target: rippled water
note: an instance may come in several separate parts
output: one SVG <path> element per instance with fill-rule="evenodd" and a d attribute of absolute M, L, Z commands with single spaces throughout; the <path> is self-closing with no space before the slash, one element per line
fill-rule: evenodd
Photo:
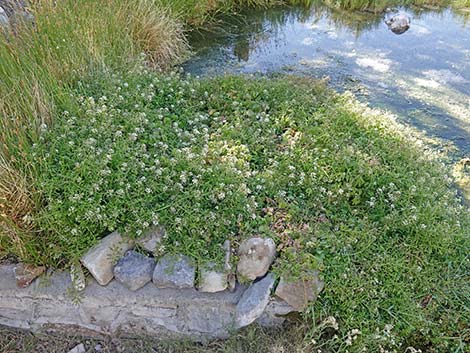
<path fill-rule="evenodd" d="M 225 73 L 255 73 L 259 74 L 282 73 L 303 74 L 318 77 L 328 76 L 333 87 L 339 90 L 351 90 L 359 99 L 370 102 L 372 106 L 388 109 L 399 115 L 401 119 L 425 131 L 430 135 L 439 137 L 458 148 L 460 156 L 470 153 L 470 23 L 465 15 L 456 13 L 449 9 L 437 12 L 414 9 L 399 9 L 411 15 L 411 28 L 403 35 L 397 35 L 388 30 L 383 18 L 390 15 L 355 14 L 336 12 L 323 8 L 279 8 L 261 11 L 251 11 L 223 20 L 209 31 L 192 35 L 191 41 L 195 54 L 184 66 L 187 71 L 200 75 L 213 75 Z"/>

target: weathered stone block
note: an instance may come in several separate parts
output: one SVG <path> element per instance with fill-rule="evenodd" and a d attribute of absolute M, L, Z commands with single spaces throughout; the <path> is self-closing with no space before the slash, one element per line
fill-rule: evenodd
<path fill-rule="evenodd" d="M 194 288 L 195 272 L 195 267 L 191 259 L 182 255 L 166 255 L 158 261 L 153 274 L 153 283 L 159 288 Z"/>
<path fill-rule="evenodd" d="M 269 238 L 264 239 L 262 238 L 252 238 L 242 242 L 239 247 L 238 253 L 239 257 L 239 261 L 237 267 L 237 272 L 240 280 L 253 280 L 266 274 L 275 258 L 276 254 L 276 246 L 273 240 Z"/>
<path fill-rule="evenodd" d="M 228 284 L 227 279 L 227 273 L 224 271 L 215 269 L 215 264 L 211 263 L 200 270 L 200 278 L 199 285 L 198 289 L 202 292 L 206 292 L 213 293 L 223 291 L 227 288 Z"/>
<path fill-rule="evenodd" d="M 155 262 L 153 259 L 131 250 L 126 253 L 118 262 L 114 268 L 114 275 L 117 281 L 119 281 L 132 291 L 139 289 L 152 280 L 152 276 L 155 266 Z"/>
<path fill-rule="evenodd" d="M 90 272 L 100 285 L 107 285 L 112 280 L 114 275 L 113 272 L 114 265 L 119 258 L 123 256 L 126 251 L 132 248 L 132 242 L 128 239 L 124 239 L 118 232 L 114 232 L 104 238 L 84 255 L 81 260 L 83 264 Z"/>
<path fill-rule="evenodd" d="M 254 283 L 245 291 L 237 305 L 236 310 L 236 327 L 238 328 L 246 326 L 253 322 L 261 316 L 265 309 L 269 301 L 271 291 L 274 285 L 274 277 L 272 274 L 268 274 L 267 276 L 257 282 Z"/>
<path fill-rule="evenodd" d="M 226 306 L 215 306 L 208 303 L 203 305 L 192 305 L 188 308 L 185 320 L 189 330 L 204 333 L 217 333 L 217 336 L 224 337 L 234 328 L 234 309 Z"/>
<path fill-rule="evenodd" d="M 320 280 L 318 271 L 313 271 L 309 279 L 293 281 L 288 281 L 281 277 L 281 279 L 274 294 L 285 301 L 297 311 L 303 311 L 307 306 L 309 302 L 314 302 L 324 286 L 324 282 Z"/>

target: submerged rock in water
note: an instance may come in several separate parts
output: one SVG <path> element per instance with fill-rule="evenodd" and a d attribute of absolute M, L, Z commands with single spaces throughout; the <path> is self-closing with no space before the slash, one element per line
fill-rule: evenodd
<path fill-rule="evenodd" d="M 411 21 L 410 17 L 406 14 L 402 13 L 399 13 L 395 15 L 386 20 L 385 22 L 390 30 L 394 33 L 399 35 L 405 33 L 410 27 Z"/>

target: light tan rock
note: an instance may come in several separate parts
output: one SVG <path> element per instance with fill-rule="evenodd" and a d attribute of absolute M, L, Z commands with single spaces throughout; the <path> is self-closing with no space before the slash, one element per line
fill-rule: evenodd
<path fill-rule="evenodd" d="M 227 273 L 222 270 L 215 270 L 215 264 L 211 263 L 203 267 L 200 271 L 200 278 L 198 287 L 199 291 L 204 292 L 212 293 L 224 291 L 228 286 L 227 277 Z"/>
<path fill-rule="evenodd" d="M 132 248 L 133 243 L 130 239 L 124 238 L 117 232 L 113 232 L 104 238 L 84 255 L 81 260 L 82 264 L 89 270 L 92 275 L 100 285 L 106 285 L 114 278 L 113 269 L 115 264 L 124 254 L 128 250 Z"/>
<path fill-rule="evenodd" d="M 281 277 L 280 281 L 276 289 L 275 294 L 278 297 L 282 299 L 292 307 L 296 311 L 303 311 L 307 307 L 308 303 L 315 301 L 324 286 L 324 282 L 320 280 L 318 271 L 313 271 L 309 279 L 293 281 L 288 281 Z"/>
<path fill-rule="evenodd" d="M 269 238 L 252 238 L 242 242 L 240 245 L 238 250 L 239 260 L 237 267 L 237 273 L 240 280 L 255 280 L 256 278 L 264 276 L 268 271 L 276 256 L 276 246 L 273 240 Z"/>

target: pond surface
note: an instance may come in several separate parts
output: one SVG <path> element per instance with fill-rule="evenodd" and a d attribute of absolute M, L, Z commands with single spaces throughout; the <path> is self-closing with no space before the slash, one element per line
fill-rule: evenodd
<path fill-rule="evenodd" d="M 469 14 L 456 13 L 449 9 L 442 10 L 398 9 L 411 17 L 411 28 L 403 34 L 397 35 L 389 30 L 383 19 L 394 14 L 355 14 L 332 11 L 321 7 L 305 8 L 294 7 L 252 11 L 222 20 L 209 31 L 192 34 L 191 41 L 195 54 L 184 66 L 185 70 L 197 75 L 217 75 L 225 73 L 242 73 L 261 74 L 284 73 L 308 75 L 319 78 L 328 77 L 332 87 L 340 91 L 350 90 L 361 100 L 369 102 L 372 107 L 385 108 L 397 114 L 402 120 L 424 131 L 430 136 L 435 136 L 458 148 L 457 155 L 461 157 L 470 153 L 470 27 Z"/>

